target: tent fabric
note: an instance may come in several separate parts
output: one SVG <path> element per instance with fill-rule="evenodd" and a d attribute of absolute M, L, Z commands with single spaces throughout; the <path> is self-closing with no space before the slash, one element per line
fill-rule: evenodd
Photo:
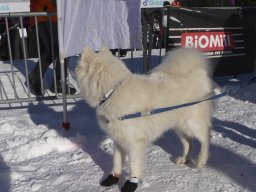
<path fill-rule="evenodd" d="M 136 0 L 63 0 L 58 0 L 58 5 L 59 39 L 63 43 L 60 43 L 60 51 L 63 57 L 73 56 L 81 53 L 82 50 L 85 45 L 90 47 L 97 52 L 102 46 L 106 46 L 111 49 L 119 48 L 124 49 L 135 48 L 142 49 L 141 34 L 140 1 Z"/>

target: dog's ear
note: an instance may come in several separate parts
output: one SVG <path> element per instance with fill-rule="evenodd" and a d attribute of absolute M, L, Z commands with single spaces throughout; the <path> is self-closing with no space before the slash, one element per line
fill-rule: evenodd
<path fill-rule="evenodd" d="M 104 46 L 100 49 L 100 53 L 105 54 L 111 55 L 111 53 L 108 47 Z"/>
<path fill-rule="evenodd" d="M 90 57 L 91 55 L 95 54 L 93 50 L 87 46 L 86 45 L 83 49 L 82 56 L 82 58 L 86 59 Z"/>

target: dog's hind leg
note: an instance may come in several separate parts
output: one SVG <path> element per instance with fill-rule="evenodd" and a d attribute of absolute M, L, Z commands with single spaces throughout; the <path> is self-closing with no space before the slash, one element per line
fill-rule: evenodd
<path fill-rule="evenodd" d="M 197 138 L 201 145 L 201 148 L 196 162 L 196 166 L 199 168 L 201 168 L 206 164 L 209 154 L 209 148 L 210 136 L 209 129 L 205 129 L 194 136 Z"/>
<path fill-rule="evenodd" d="M 208 158 L 210 137 L 211 118 L 206 116 L 206 117 L 201 117 L 198 113 L 194 115 L 194 117 L 186 121 L 186 129 L 182 129 L 185 130 L 187 135 L 192 138 L 194 138 L 198 140 L 201 146 L 199 154 L 196 162 L 196 166 L 199 168 L 202 168 L 206 163 Z M 202 115 L 203 116 L 203 112 Z"/>
<path fill-rule="evenodd" d="M 176 158 L 176 164 L 184 164 L 188 162 L 189 160 L 190 154 L 192 150 L 192 142 L 191 138 L 188 138 L 190 137 L 183 135 L 185 134 L 178 134 L 180 138 L 181 142 L 183 146 L 183 152 L 182 156 Z"/>

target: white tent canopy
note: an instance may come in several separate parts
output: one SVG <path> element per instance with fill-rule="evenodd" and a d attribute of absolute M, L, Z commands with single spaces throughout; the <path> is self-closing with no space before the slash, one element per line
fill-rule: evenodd
<path fill-rule="evenodd" d="M 106 46 L 111 49 L 119 48 L 124 49 L 135 48 L 142 49 L 141 34 L 140 0 L 57 0 L 58 20 L 58 27 L 59 49 L 60 59 L 61 63 L 62 89 L 64 93 L 63 96 L 63 120 L 64 118 L 63 127 L 65 128 L 69 128 L 69 124 L 67 121 L 67 112 L 65 88 L 65 81 L 64 58 L 80 54 L 85 45 L 90 47 L 97 52 L 102 46 Z"/>
<path fill-rule="evenodd" d="M 126 49 L 131 48 L 142 48 L 141 37 L 140 1 L 136 0 L 64 0 L 58 0 L 58 21 L 60 26 L 59 31 L 59 40 L 63 42 L 63 47 L 60 47 L 60 51 L 63 56 L 67 57 L 80 54 L 84 45 L 86 45 L 97 51 L 104 45 L 111 49 L 118 48 Z"/>

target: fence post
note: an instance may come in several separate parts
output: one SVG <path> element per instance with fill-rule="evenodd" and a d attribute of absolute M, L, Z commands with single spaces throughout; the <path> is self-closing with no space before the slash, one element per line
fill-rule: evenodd
<path fill-rule="evenodd" d="M 253 71 L 256 79 L 256 58 L 255 56 L 254 63 L 254 70 Z M 255 26 L 255 34 L 254 34 L 256 37 L 256 23 Z M 255 54 L 256 56 L 256 52 L 255 50 Z"/>
<path fill-rule="evenodd" d="M 142 31 L 143 35 L 142 35 L 143 51 L 143 73 L 145 73 L 146 72 L 148 67 L 147 58 L 147 48 L 148 50 L 147 41 L 148 36 L 147 31 L 147 20 L 145 14 L 145 9 L 142 9 L 142 22 L 143 26 Z"/>

